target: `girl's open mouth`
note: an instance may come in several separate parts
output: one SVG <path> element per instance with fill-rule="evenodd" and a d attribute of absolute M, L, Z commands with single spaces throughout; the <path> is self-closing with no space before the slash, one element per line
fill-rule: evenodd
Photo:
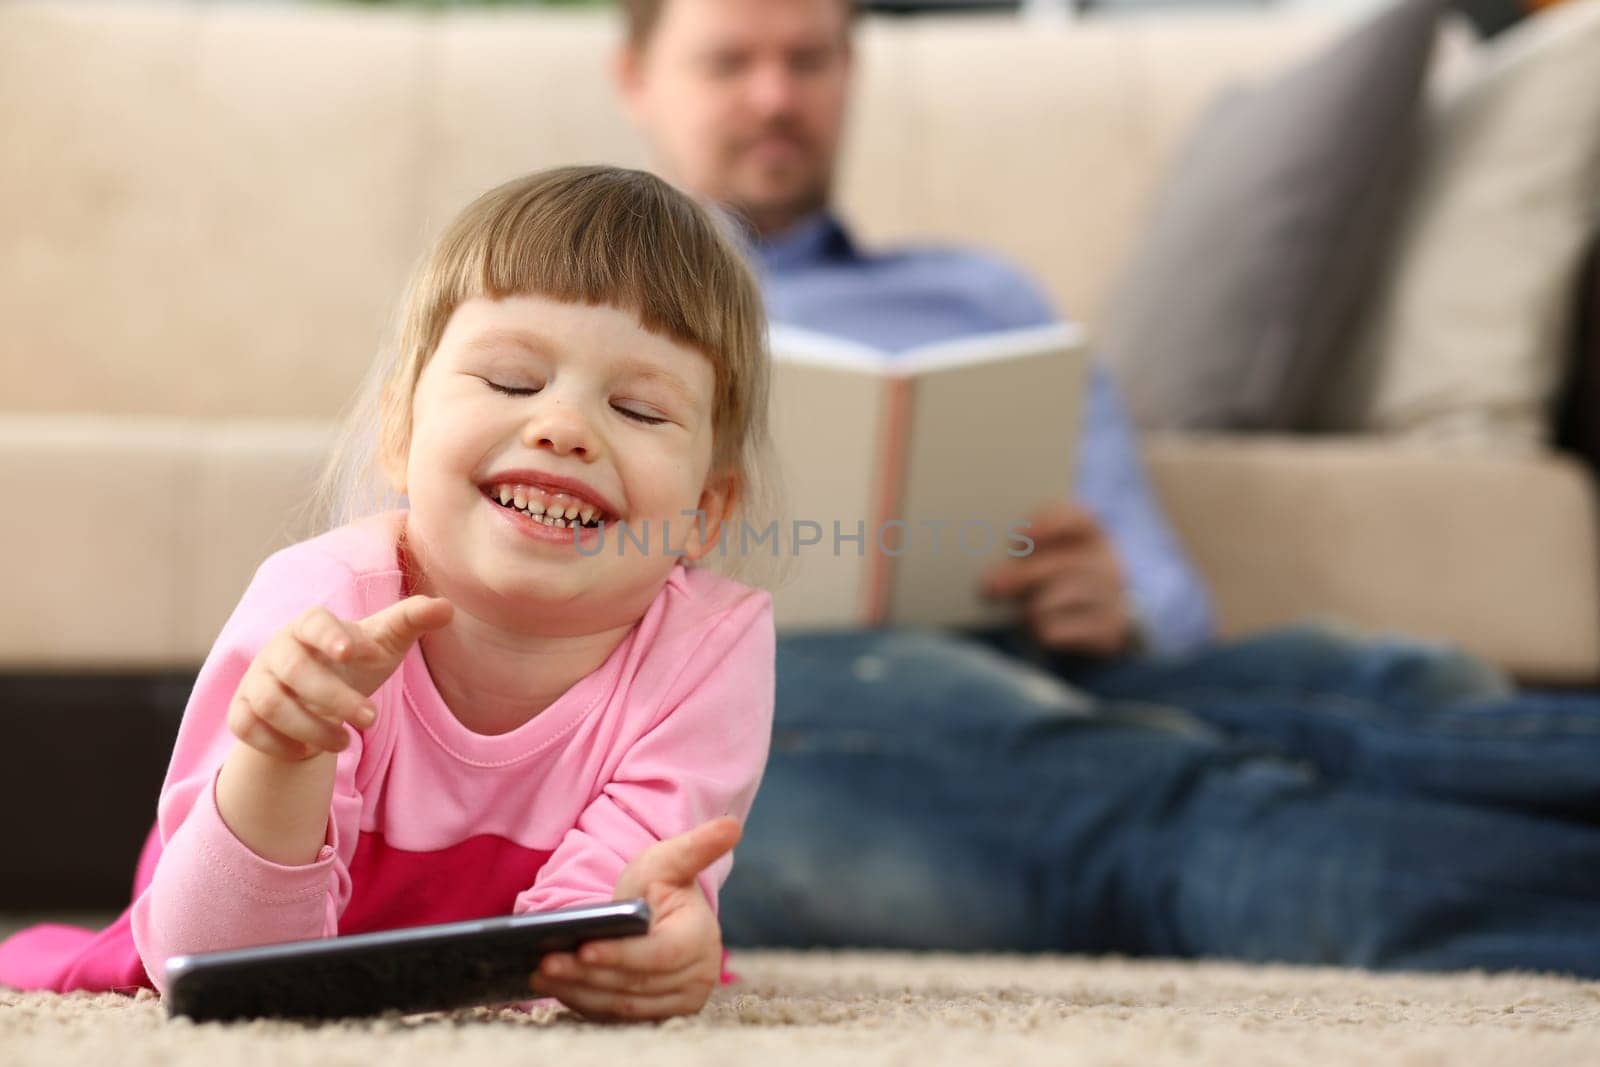
<path fill-rule="evenodd" d="M 611 521 L 610 516 L 589 503 L 563 493 L 551 493 L 535 488 L 518 485 L 503 484 L 484 488 L 484 495 L 502 509 L 516 513 L 549 528 L 565 530 L 574 528 L 597 529 L 605 522 Z"/>

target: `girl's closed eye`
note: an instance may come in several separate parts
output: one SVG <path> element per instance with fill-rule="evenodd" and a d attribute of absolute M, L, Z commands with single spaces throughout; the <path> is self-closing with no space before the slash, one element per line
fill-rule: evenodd
<path fill-rule="evenodd" d="M 660 425 L 670 420 L 649 415 L 643 412 L 613 405 L 614 409 L 625 416 L 636 421 L 649 425 Z"/>
<path fill-rule="evenodd" d="M 488 379 L 483 379 L 490 388 L 502 394 L 513 396 L 523 396 L 536 394 L 541 387 L 515 387 L 503 385 Z"/>
<path fill-rule="evenodd" d="M 611 407 L 617 413 L 636 422 L 641 422 L 647 426 L 659 426 L 671 420 L 662 418 L 648 409 L 637 406 L 626 406 L 614 402 Z M 545 387 L 539 386 L 504 386 L 499 382 L 485 377 L 483 384 L 496 392 L 512 397 L 532 397 Z"/>

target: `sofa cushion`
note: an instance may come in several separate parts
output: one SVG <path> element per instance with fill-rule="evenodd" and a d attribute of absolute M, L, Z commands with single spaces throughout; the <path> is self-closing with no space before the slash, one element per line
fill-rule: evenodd
<path fill-rule="evenodd" d="M 0 6 L 0 266 L 0 369 L 7 381 L 0 408 L 9 412 L 127 415 L 334 417 L 362 377 L 423 238 L 418 224 L 427 168 L 419 116 L 426 91 L 419 79 L 428 26 L 416 13 L 359 10 L 331 5 L 4 4 Z"/>
<path fill-rule="evenodd" d="M 1533 454 L 1550 440 L 1555 395 L 1564 375 L 1583 249 L 1600 216 L 1600 0 L 1579 0 L 1550 10 L 1492 39 L 1473 74 L 1437 102 L 1427 118 L 1423 158 L 1396 255 L 1351 364 L 1351 376 L 1334 395 L 1325 424 L 1342 429 L 1387 431 L 1436 445 Z"/>
<path fill-rule="evenodd" d="M 1148 441 L 1147 456 L 1154 485 L 1179 537 L 1213 591 L 1221 635 L 1238 636 L 1311 618 L 1332 619 L 1367 630 L 1456 643 L 1529 681 L 1593 684 L 1600 669 L 1600 562 L 1594 548 L 1600 535 L 1591 477 L 1577 459 L 1555 455 L 1523 458 L 1438 455 L 1369 437 L 1161 434 Z"/>
<path fill-rule="evenodd" d="M 317 420 L 208 420 L 142 417 L 10 415 L 0 419 L 0 494 L 8 502 L 7 522 L 0 525 L 0 555 L 10 562 L 5 575 L 8 609 L 0 618 L 0 671 L 98 669 L 182 669 L 201 663 L 257 566 L 268 554 L 315 532 L 315 516 L 304 509 L 310 487 L 332 444 L 334 424 Z M 78 506 L 70 495 L 87 495 L 93 506 Z"/>
<path fill-rule="evenodd" d="M 1438 22 L 1438 0 L 1401 0 L 1309 59 L 1263 85 L 1233 90 L 1217 102 L 1195 127 L 1168 180 L 1112 305 L 1101 352 L 1121 378 L 1133 416 L 1146 428 L 1291 428 L 1300 424 L 1369 275 L 1397 196 Z"/>

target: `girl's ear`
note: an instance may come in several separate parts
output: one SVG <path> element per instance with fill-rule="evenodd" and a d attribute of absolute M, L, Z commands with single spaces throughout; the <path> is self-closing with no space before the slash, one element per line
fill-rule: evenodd
<path fill-rule="evenodd" d="M 705 518 L 703 522 L 697 520 L 684 546 L 684 556 L 695 561 L 700 560 L 719 544 L 723 524 L 729 521 L 738 502 L 739 490 L 739 477 L 732 472 L 709 478 L 696 506 Z"/>

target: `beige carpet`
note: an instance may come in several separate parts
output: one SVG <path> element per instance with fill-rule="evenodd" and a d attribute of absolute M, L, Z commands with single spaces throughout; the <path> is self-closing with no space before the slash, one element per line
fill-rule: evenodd
<path fill-rule="evenodd" d="M 562 1067 L 656 1065 L 859 1063 L 921 1065 L 948 1063 L 1085 1065 L 1388 1064 L 1409 1065 L 1600 1064 L 1600 984 L 1534 975 L 1379 975 L 1333 969 L 1085 958 L 744 952 L 733 961 L 745 980 L 718 993 L 702 1015 L 658 1025 L 604 1026 L 578 1022 L 563 1013 L 525 1014 L 484 1009 L 314 1026 L 276 1022 L 223 1025 L 168 1021 L 157 997 L 79 994 L 63 996 L 0 990 L 0 1061 L 9 1067 L 84 1063 L 333 1067 L 341 1064 L 416 1067 L 558 1064 Z"/>

